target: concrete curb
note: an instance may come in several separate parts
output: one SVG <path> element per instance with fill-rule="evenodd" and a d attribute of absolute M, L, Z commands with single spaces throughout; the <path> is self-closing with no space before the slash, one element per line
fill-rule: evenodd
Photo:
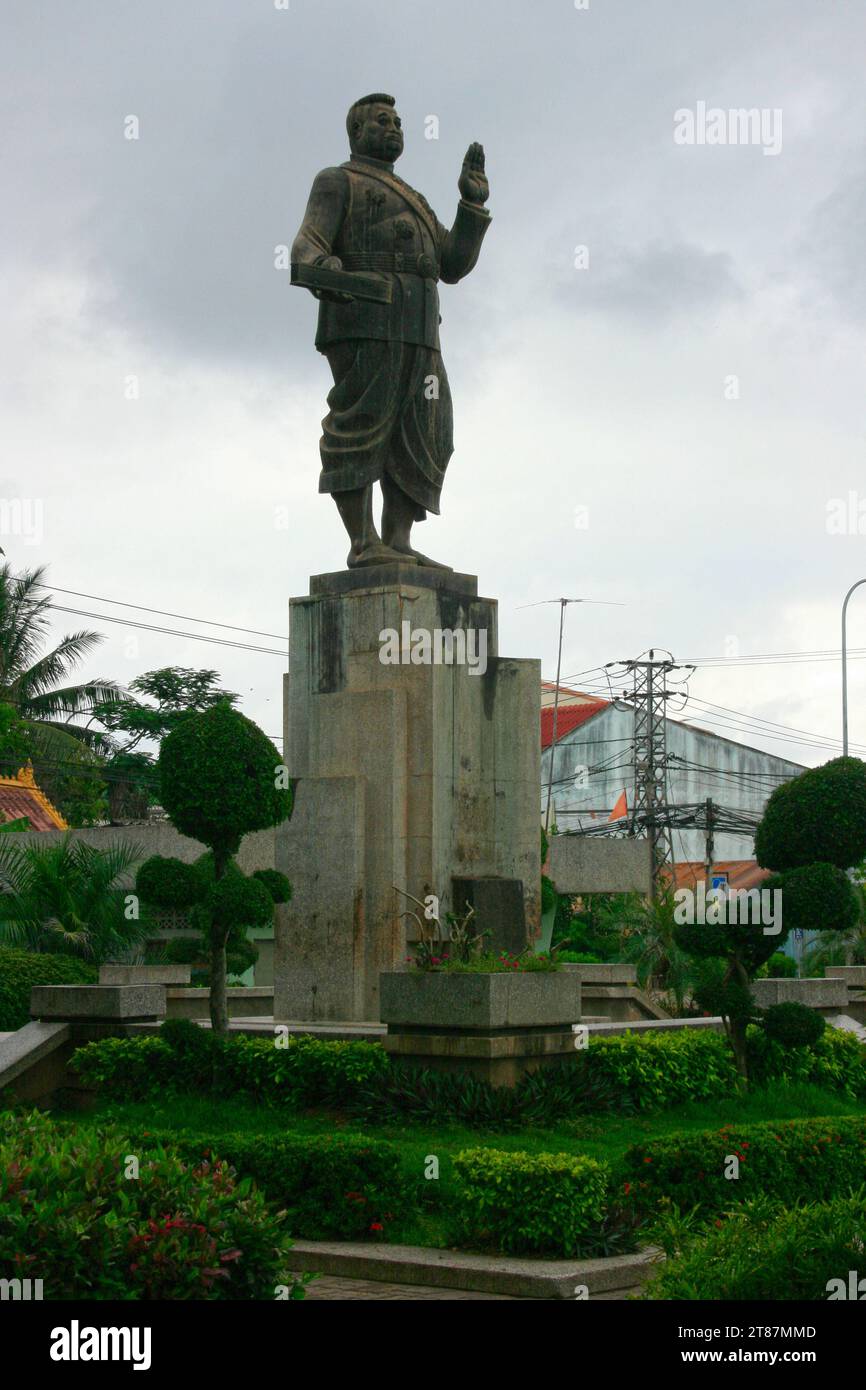
<path fill-rule="evenodd" d="M 656 1247 L 647 1247 L 633 1254 L 586 1260 L 549 1260 L 483 1255 L 422 1247 L 296 1240 L 286 1259 L 289 1267 L 296 1271 L 397 1284 L 418 1285 L 530 1298 L 575 1300 L 577 1286 L 586 1285 L 590 1296 L 625 1296 L 639 1289 L 663 1253 Z"/>

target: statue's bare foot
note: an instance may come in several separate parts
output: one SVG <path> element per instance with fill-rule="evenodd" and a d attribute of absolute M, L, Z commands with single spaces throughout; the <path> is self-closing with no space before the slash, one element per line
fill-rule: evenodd
<path fill-rule="evenodd" d="M 414 564 L 419 562 L 412 553 L 404 553 L 393 548 L 380 541 L 376 541 L 358 551 L 353 547 L 347 559 L 347 567 L 352 568 L 396 563 L 405 564 Z"/>
<path fill-rule="evenodd" d="M 401 558 L 405 561 L 416 561 L 420 566 L 453 572 L 453 567 L 428 557 L 408 546 L 404 550 L 399 546 L 394 547 L 401 552 Z"/>

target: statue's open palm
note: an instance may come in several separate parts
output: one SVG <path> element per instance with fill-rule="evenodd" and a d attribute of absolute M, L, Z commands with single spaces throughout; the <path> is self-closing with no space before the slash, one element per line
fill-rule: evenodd
<path fill-rule="evenodd" d="M 463 162 L 458 188 L 462 198 L 469 202 L 483 205 L 489 196 L 489 186 L 485 170 L 485 158 L 483 146 L 474 141 L 469 147 Z"/>

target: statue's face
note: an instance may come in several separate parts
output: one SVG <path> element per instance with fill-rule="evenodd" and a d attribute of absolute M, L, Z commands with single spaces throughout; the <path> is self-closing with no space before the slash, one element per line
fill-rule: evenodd
<path fill-rule="evenodd" d="M 359 113 L 359 122 L 355 129 L 354 152 L 366 156 L 382 160 L 389 163 L 395 162 L 403 152 L 403 135 L 401 121 L 395 109 L 385 104 L 378 104 L 367 108 Z"/>

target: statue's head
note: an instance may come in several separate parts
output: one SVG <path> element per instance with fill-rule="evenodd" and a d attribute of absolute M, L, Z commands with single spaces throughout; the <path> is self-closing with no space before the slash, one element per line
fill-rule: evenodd
<path fill-rule="evenodd" d="M 401 122 L 395 108 L 395 100 L 392 96 L 381 93 L 374 93 L 361 98 L 353 104 L 348 113 L 346 124 L 352 154 L 357 154 L 378 159 L 390 163 L 395 162 L 403 152 L 403 136 Z"/>

